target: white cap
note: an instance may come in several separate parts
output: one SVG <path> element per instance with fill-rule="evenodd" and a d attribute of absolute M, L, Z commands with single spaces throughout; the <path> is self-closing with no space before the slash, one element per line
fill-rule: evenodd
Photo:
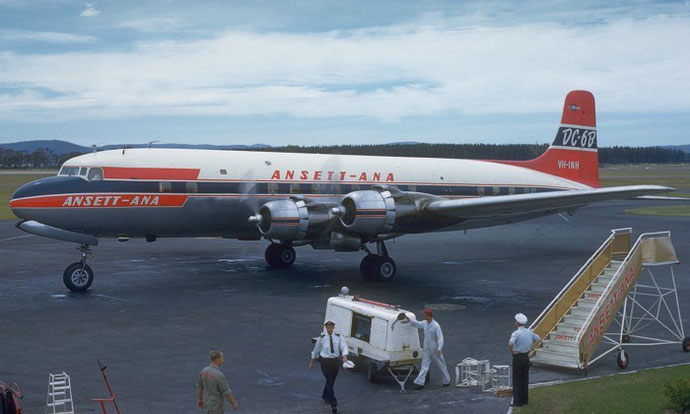
<path fill-rule="evenodd" d="M 528 321 L 527 317 L 523 314 L 521 313 L 517 313 L 515 316 L 515 321 L 522 325 L 526 325 L 526 324 Z"/>
<path fill-rule="evenodd" d="M 355 367 L 355 366 L 354 362 L 347 360 L 349 361 L 344 362 L 343 364 L 343 368 L 347 369 L 351 369 Z"/>
<path fill-rule="evenodd" d="M 324 326 L 330 323 L 331 324 L 335 325 L 335 323 L 332 319 L 328 319 L 324 322 Z"/>

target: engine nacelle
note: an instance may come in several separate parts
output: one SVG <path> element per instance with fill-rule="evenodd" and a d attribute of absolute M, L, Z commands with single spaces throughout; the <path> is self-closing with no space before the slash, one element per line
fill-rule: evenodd
<path fill-rule="evenodd" d="M 266 203 L 260 208 L 258 213 L 249 217 L 249 221 L 256 224 L 260 232 L 268 239 L 284 240 L 299 240 L 304 239 L 307 233 L 309 224 L 309 213 L 304 201 L 300 200 L 277 200 Z"/>
<path fill-rule="evenodd" d="M 332 209 L 331 212 L 336 215 L 340 216 L 340 220 L 343 226 L 350 231 L 361 234 L 373 235 L 390 232 L 393 228 L 396 216 L 395 203 L 390 191 L 361 190 L 349 193 L 342 200 L 340 206 Z"/>

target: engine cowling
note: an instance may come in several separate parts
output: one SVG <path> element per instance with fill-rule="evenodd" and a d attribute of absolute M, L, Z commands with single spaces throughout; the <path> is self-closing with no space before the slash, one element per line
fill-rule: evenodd
<path fill-rule="evenodd" d="M 341 224 L 350 231 L 361 234 L 373 235 L 390 232 L 393 228 L 396 216 L 395 203 L 390 191 L 361 190 L 349 193 L 342 200 L 340 206 L 332 209 L 332 213 L 340 216 Z"/>
<path fill-rule="evenodd" d="M 304 239 L 307 234 L 309 223 L 309 213 L 304 201 L 300 200 L 277 200 L 266 203 L 260 208 L 258 213 L 250 217 L 249 221 L 257 225 L 260 232 L 268 239 L 285 240 L 299 240 Z"/>

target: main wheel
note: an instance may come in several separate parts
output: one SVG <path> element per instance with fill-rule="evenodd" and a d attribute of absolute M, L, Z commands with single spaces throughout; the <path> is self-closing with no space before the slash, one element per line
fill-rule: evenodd
<path fill-rule="evenodd" d="M 378 370 L 377 364 L 373 362 L 369 362 L 367 376 L 370 383 L 375 383 L 379 381 Z"/>
<path fill-rule="evenodd" d="M 80 262 L 76 262 L 67 267 L 63 275 L 63 283 L 68 289 L 75 292 L 86 291 L 93 282 L 94 274 L 92 270 L 88 264 L 83 264 Z"/>
<path fill-rule="evenodd" d="M 372 274 L 372 265 L 374 260 L 376 256 L 372 254 L 367 254 L 362 260 L 360 264 L 360 274 L 363 280 L 371 280 L 373 275 Z"/>
<path fill-rule="evenodd" d="M 381 281 L 390 281 L 395 277 L 397 268 L 395 262 L 389 257 L 380 256 L 376 256 L 372 263 L 371 268 L 371 273 L 374 278 Z"/>
<path fill-rule="evenodd" d="M 682 342 L 682 348 L 684 352 L 689 352 L 690 350 L 690 337 L 685 337 L 683 341 Z"/>
<path fill-rule="evenodd" d="M 629 361 L 629 353 L 623 350 L 620 350 L 617 354 L 617 363 L 620 369 L 625 369 L 628 367 Z"/>
<path fill-rule="evenodd" d="M 288 245 L 284 245 L 280 244 L 275 254 L 275 262 L 278 267 L 289 267 L 295 262 L 296 258 L 296 253 L 293 247 Z"/>
<path fill-rule="evenodd" d="M 275 243 L 270 243 L 265 250 L 265 254 L 264 256 L 267 263 L 271 266 L 278 266 L 277 259 L 277 253 L 280 247 L 280 245 Z"/>

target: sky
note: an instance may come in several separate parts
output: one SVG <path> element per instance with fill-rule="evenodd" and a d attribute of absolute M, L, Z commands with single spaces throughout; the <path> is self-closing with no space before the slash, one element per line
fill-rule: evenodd
<path fill-rule="evenodd" d="M 62 139 L 86 146 L 157 141 L 169 143 L 304 145 L 369 144 L 406 141 L 456 143 L 550 143 L 556 133 L 566 92 L 577 89 L 590 90 L 596 98 L 599 146 L 627 145 L 638 146 L 690 144 L 690 1 L 487 1 L 383 0 L 245 1 L 129 0 L 86 2 L 63 0 L 0 0 L 0 143 L 37 139 Z"/>

